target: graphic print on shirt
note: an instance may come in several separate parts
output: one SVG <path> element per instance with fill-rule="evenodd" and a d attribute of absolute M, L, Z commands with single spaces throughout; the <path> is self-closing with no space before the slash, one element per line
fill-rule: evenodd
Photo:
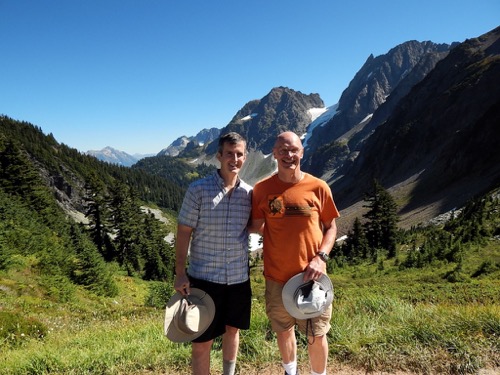
<path fill-rule="evenodd" d="M 283 195 L 272 194 L 268 196 L 268 205 L 269 211 L 268 216 L 271 218 L 282 218 L 285 216 L 300 216 L 307 217 L 311 216 L 312 207 L 307 205 L 303 206 L 290 204 L 286 204 Z"/>
<path fill-rule="evenodd" d="M 269 196 L 268 197 L 268 205 L 270 213 L 272 217 L 277 217 L 282 218 L 284 215 L 284 203 L 283 196 L 281 195 L 271 195 Z"/>

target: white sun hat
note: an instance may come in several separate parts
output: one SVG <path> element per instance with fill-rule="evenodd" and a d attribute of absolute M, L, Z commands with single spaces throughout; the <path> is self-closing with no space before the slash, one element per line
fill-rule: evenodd
<path fill-rule="evenodd" d="M 164 328 L 164 333 L 167 338 L 174 342 L 190 342 L 203 334 L 210 325 L 213 320 L 215 313 L 215 305 L 211 297 L 206 292 L 196 288 L 191 288 L 189 296 L 184 296 L 178 292 L 172 296 L 166 306 Z"/>
<path fill-rule="evenodd" d="M 304 271 L 292 277 L 284 286 L 282 292 L 282 297 L 285 308 L 289 314 L 297 319 L 303 320 L 318 317 L 329 307 L 333 300 L 334 296 L 334 292 L 332 283 L 329 277 L 324 274 L 316 281 L 311 280 L 306 282 L 303 281 Z"/>

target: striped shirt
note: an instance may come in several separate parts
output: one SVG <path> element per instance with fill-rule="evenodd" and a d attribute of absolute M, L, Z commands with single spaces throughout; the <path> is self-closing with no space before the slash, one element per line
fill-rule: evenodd
<path fill-rule="evenodd" d="M 193 228 L 190 246 L 188 274 L 196 278 L 220 284 L 234 284 L 247 281 L 249 277 L 248 246 L 248 234 L 247 227 L 251 210 L 251 195 L 252 187 L 239 179 L 230 195 L 224 188 L 223 180 L 216 171 L 215 173 L 192 183 L 188 188 L 178 218 L 178 223 Z"/>

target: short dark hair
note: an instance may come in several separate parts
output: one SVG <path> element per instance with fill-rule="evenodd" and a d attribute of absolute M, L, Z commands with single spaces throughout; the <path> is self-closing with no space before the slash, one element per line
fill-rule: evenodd
<path fill-rule="evenodd" d="M 222 155 L 224 145 L 225 143 L 234 144 L 241 142 L 245 143 L 245 150 L 246 148 L 246 139 L 242 136 L 239 134 L 235 132 L 230 132 L 223 135 L 219 138 L 218 147 L 218 153 Z"/>

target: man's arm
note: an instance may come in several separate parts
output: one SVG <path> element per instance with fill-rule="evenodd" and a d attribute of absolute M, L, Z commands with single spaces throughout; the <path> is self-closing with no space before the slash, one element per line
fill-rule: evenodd
<path fill-rule="evenodd" d="M 337 228 L 335 218 L 330 222 L 323 222 L 324 230 L 323 229 L 324 235 L 321 244 L 317 252 L 323 252 L 329 254 L 332 249 L 334 245 L 337 234 Z M 319 256 L 315 256 L 310 262 L 308 266 L 305 271 L 304 278 L 304 282 L 312 279 L 317 280 L 322 274 L 326 274 L 326 264 Z"/>
<path fill-rule="evenodd" d="M 333 248 L 337 235 L 337 228 L 335 218 L 330 222 L 323 222 L 324 230 L 324 234 L 320 248 L 319 247 L 318 252 L 326 252 L 328 255 Z"/>
<path fill-rule="evenodd" d="M 174 288 L 182 294 L 189 294 L 190 290 L 190 286 L 188 277 L 187 277 L 185 268 L 186 266 L 189 245 L 193 228 L 188 226 L 179 224 L 177 229 L 176 246 L 175 279 L 174 284 Z"/>
<path fill-rule="evenodd" d="M 257 233 L 261 235 L 263 235 L 263 231 L 264 225 L 265 220 L 263 219 L 252 219 L 254 220 L 250 220 L 250 221 L 247 228 L 248 228 L 249 233 Z"/>

